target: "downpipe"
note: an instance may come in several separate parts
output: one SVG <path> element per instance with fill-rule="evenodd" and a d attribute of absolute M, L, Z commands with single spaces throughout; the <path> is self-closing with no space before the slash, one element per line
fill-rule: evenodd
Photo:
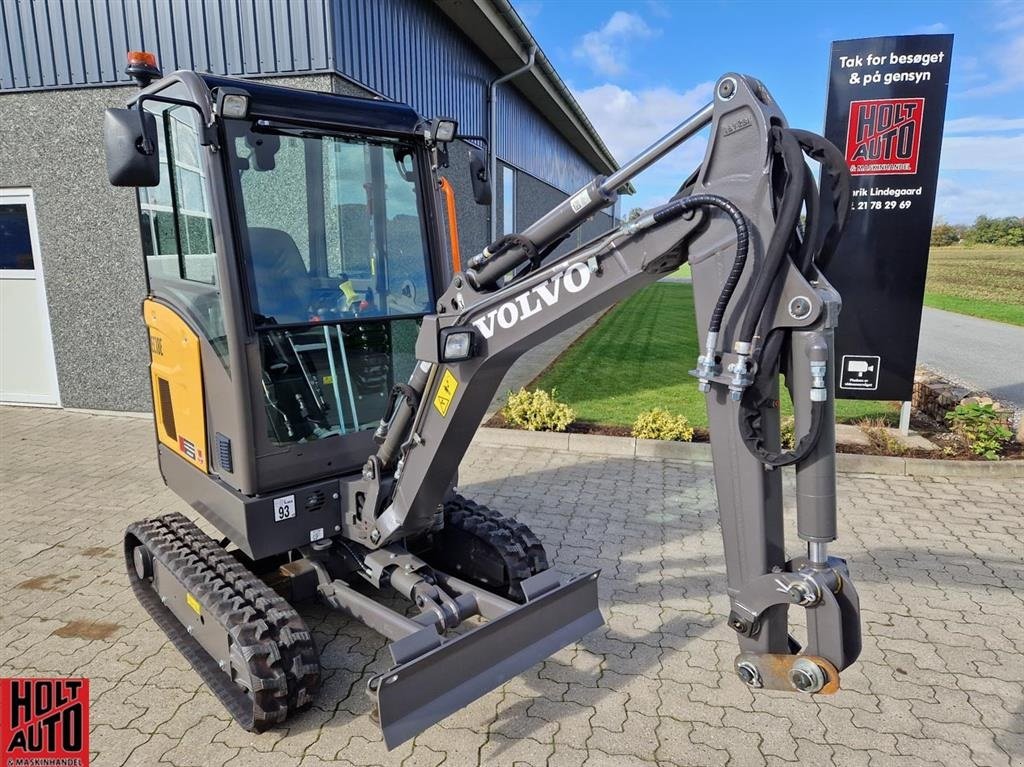
<path fill-rule="evenodd" d="M 497 129 L 496 124 L 497 117 L 496 96 L 498 86 L 532 70 L 534 66 L 537 52 L 536 46 L 531 45 L 528 52 L 528 58 L 526 64 L 513 71 L 493 80 L 488 84 L 487 97 L 488 119 L 488 171 L 492 187 L 496 183 L 497 173 L 496 138 Z M 497 199 L 492 190 L 490 208 L 490 241 L 494 242 L 498 238 L 497 213 Z"/>

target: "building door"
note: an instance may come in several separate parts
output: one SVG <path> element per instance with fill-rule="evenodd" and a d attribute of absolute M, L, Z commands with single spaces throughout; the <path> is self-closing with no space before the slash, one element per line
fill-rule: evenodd
<path fill-rule="evenodd" d="M 0 402 L 46 405 L 59 405 L 58 385 L 39 247 L 32 192 L 28 189 L 0 189 Z"/>

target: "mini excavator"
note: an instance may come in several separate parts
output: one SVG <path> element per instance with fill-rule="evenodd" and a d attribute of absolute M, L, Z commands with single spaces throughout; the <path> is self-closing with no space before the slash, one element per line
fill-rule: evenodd
<path fill-rule="evenodd" d="M 717 79 L 712 101 L 610 176 L 599 176 L 519 233 L 503 236 L 462 265 L 444 236 L 444 168 L 459 136 L 451 118 L 424 119 L 408 106 L 184 71 L 163 76 L 151 54 L 130 54 L 129 71 L 141 86 L 126 108 L 105 112 L 106 165 L 111 184 L 136 188 L 148 291 L 142 310 L 148 332 L 157 457 L 164 482 L 223 537 L 218 541 L 177 512 L 132 524 L 123 537 L 128 578 L 138 600 L 241 726 L 256 732 L 278 725 L 313 702 L 320 683 L 319 655 L 310 630 L 292 604 L 316 599 L 387 636 L 393 666 L 369 678 L 368 691 L 385 743 L 391 749 L 603 624 L 595 571 L 566 575 L 551 567 L 543 543 L 525 523 L 464 498 L 456 490 L 458 467 L 507 369 L 523 352 L 690 262 L 703 351 L 691 372 L 707 403 L 731 608 L 727 620 L 740 645 L 734 670 L 749 687 L 829 694 L 860 651 L 859 603 L 846 563 L 827 551 L 837 532 L 832 341 L 841 301 L 819 269 L 837 247 L 849 210 L 850 182 L 842 153 L 818 135 L 791 128 L 763 83 L 735 72 Z M 612 205 L 629 180 L 705 128 L 710 130 L 704 160 L 670 200 L 588 242 L 554 252 L 594 213 Z M 796 528 L 807 555 L 786 558 L 781 467 L 796 466 Z M 797 440 L 790 451 L 780 446 L 779 376 L 792 394 Z M 478 203 L 491 194 L 479 149 L 468 149 Z M 806 610 L 806 646 L 789 635 L 788 610 Z M 821 166 L 819 190 L 806 158 Z"/>

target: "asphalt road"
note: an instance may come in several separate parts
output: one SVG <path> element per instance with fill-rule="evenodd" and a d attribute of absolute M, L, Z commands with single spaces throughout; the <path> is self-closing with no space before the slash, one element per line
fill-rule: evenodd
<path fill-rule="evenodd" d="M 1011 325 L 924 307 L 918 353 L 918 362 L 964 385 L 987 392 L 994 398 L 1020 409 L 1024 409 L 1024 327 Z"/>

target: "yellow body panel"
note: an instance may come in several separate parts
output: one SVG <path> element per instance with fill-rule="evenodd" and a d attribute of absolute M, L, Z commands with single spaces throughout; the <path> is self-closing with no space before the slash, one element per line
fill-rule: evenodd
<path fill-rule="evenodd" d="M 208 471 L 208 462 L 202 373 L 199 338 L 178 314 L 171 309 L 148 298 L 143 305 L 144 319 L 149 331 L 151 363 L 150 367 L 156 429 L 161 443 L 204 472 Z"/>

